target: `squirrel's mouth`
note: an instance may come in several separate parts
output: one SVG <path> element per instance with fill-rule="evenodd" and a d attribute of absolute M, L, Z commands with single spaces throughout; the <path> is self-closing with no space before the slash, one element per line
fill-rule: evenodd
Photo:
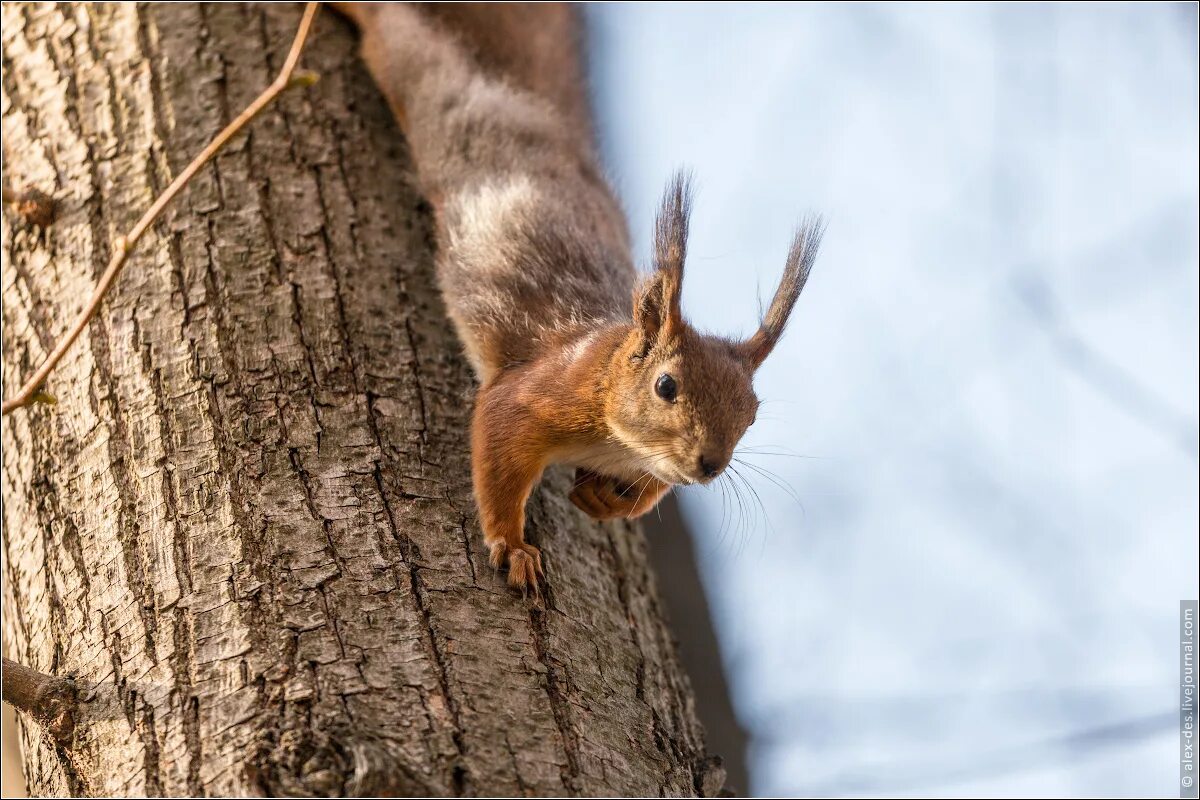
<path fill-rule="evenodd" d="M 656 475 L 663 483 L 682 485 L 692 485 L 697 483 L 697 479 L 693 476 L 686 473 L 672 465 L 665 465 L 670 471 L 670 475 Z"/>
<path fill-rule="evenodd" d="M 668 461 L 660 458 L 651 463 L 643 460 L 642 469 L 656 480 L 669 485 L 688 484 L 694 483 L 694 479 L 681 471 Z"/>

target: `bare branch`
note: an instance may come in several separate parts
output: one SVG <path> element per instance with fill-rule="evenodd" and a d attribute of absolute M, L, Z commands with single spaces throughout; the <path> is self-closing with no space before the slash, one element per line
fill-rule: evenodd
<path fill-rule="evenodd" d="M 165 208 L 203 166 L 282 92 L 293 86 L 309 86 L 315 81 L 315 74 L 303 71 L 293 75 L 320 3 L 308 2 L 300 25 L 285 62 L 277 78 L 235 119 L 214 138 L 209 144 L 172 182 L 126 236 L 118 237 L 114 243 L 112 259 L 96 286 L 88 304 L 75 320 L 71 328 L 42 365 L 26 382 L 15 396 L 3 402 L 2 414 L 7 415 L 14 409 L 27 406 L 36 401 L 37 391 L 98 311 L 109 289 L 119 275 L 132 249 Z"/>
<path fill-rule="evenodd" d="M 54 739 L 62 746 L 68 746 L 72 738 L 75 722 L 75 713 L 78 697 L 74 683 L 68 679 L 46 675 L 5 658 L 2 671 L 2 695 L 5 702 L 28 714 L 45 727 Z"/>

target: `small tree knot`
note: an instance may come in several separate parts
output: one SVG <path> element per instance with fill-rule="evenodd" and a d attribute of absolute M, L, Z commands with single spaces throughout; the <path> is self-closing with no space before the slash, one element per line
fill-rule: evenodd
<path fill-rule="evenodd" d="M 27 223 L 42 228 L 49 227 L 55 220 L 57 209 L 57 203 L 52 196 L 35 188 L 26 189 L 21 191 L 15 191 L 5 186 L 3 193 L 4 204 L 11 206 L 18 215 Z"/>

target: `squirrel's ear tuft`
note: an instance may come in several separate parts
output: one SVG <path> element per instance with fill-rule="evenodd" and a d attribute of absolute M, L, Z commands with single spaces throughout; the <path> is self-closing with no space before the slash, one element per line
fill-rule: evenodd
<path fill-rule="evenodd" d="M 679 171 L 673 177 L 666 189 L 656 221 L 655 234 L 655 275 L 661 279 L 666 316 L 663 322 L 669 333 L 682 328 L 681 295 L 693 191 L 691 177 L 686 171 Z"/>
<path fill-rule="evenodd" d="M 817 254 L 824 231 L 824 224 L 820 217 L 813 215 L 805 219 L 795 233 L 781 282 L 766 313 L 761 321 L 759 329 L 748 339 L 739 345 L 739 349 L 755 370 L 759 367 L 777 344 L 783 333 L 796 302 L 806 282 Z"/>
<path fill-rule="evenodd" d="M 667 341 L 682 331 L 684 324 L 681 309 L 681 294 L 692 197 L 691 178 L 686 172 L 680 171 L 674 175 L 666 190 L 656 219 L 654 273 L 635 290 L 634 303 L 634 318 L 643 333 L 643 354 L 660 342 Z"/>

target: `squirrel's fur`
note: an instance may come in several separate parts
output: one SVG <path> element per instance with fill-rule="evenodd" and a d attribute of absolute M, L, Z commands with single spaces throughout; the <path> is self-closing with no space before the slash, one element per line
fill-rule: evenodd
<path fill-rule="evenodd" d="M 752 375 L 778 341 L 815 257 L 822 226 L 814 219 L 800 226 L 779 287 L 758 331 L 744 343 L 701 334 L 683 320 L 680 301 L 691 196 L 686 178 L 677 175 L 665 194 L 656 227 L 654 272 L 638 283 L 623 213 L 599 166 L 588 111 L 580 49 L 582 30 L 576 9 L 562 4 L 338 4 L 334 5 L 361 30 L 363 57 L 408 138 L 422 189 L 435 206 L 438 224 L 438 278 L 449 314 L 480 381 L 472 427 L 472 469 L 481 524 L 495 566 L 508 565 L 510 584 L 538 592 L 540 553 L 523 538 L 525 502 L 547 465 L 564 462 L 578 467 L 572 502 L 595 518 L 633 517 L 649 511 L 672 484 L 706 482 L 723 470 L 758 408 Z"/>

